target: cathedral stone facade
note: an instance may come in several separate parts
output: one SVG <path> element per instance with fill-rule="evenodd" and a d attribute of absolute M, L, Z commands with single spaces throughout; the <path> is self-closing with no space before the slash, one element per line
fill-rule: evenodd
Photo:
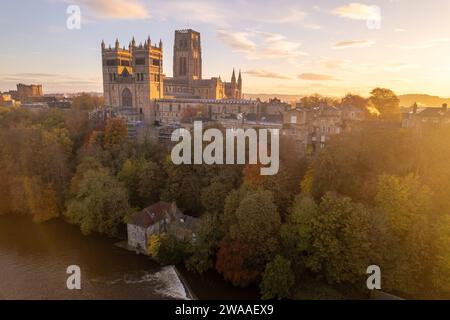
<path fill-rule="evenodd" d="M 149 37 L 143 44 L 136 45 L 134 38 L 127 47 L 120 48 L 119 42 L 117 39 L 114 48 L 106 48 L 105 43 L 102 41 L 102 52 L 103 84 L 105 105 L 109 107 L 117 107 L 132 108 L 136 110 L 145 117 L 149 121 L 154 121 L 155 116 L 152 100 L 163 98 L 163 51 L 162 42 L 160 41 L 158 46 L 153 46 Z"/>
<path fill-rule="evenodd" d="M 173 77 L 165 77 L 163 73 L 163 45 L 161 40 L 158 45 L 153 45 L 149 37 L 144 43 L 137 45 L 134 38 L 127 47 L 121 47 L 117 39 L 114 47 L 106 47 L 105 42 L 101 43 L 102 53 L 103 84 L 105 103 L 106 107 L 133 109 L 143 116 L 148 122 L 154 122 L 156 113 L 155 106 L 155 101 L 162 98 L 177 99 L 205 99 L 218 100 L 227 99 L 238 100 L 242 99 L 242 79 L 240 71 L 237 80 L 234 69 L 232 73 L 231 82 L 224 82 L 219 76 L 208 79 L 202 79 L 202 56 L 200 34 L 192 29 L 175 31 L 173 63 Z"/>
<path fill-rule="evenodd" d="M 164 93 L 166 97 L 179 98 L 218 99 L 242 99 L 242 79 L 240 73 L 238 81 L 236 81 L 235 72 L 233 71 L 231 82 L 225 82 L 219 77 L 215 77 L 208 79 L 202 79 L 202 61 L 201 38 L 200 33 L 188 28 L 187 30 L 176 30 L 175 34 L 173 62 L 173 78 L 166 77 L 164 84 Z"/>

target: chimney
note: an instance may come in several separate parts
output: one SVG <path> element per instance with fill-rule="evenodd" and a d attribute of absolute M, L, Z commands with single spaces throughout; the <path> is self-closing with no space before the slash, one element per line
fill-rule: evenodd
<path fill-rule="evenodd" d="M 442 112 L 445 113 L 447 112 L 448 108 L 447 102 L 446 104 L 445 102 L 442 106 Z"/>

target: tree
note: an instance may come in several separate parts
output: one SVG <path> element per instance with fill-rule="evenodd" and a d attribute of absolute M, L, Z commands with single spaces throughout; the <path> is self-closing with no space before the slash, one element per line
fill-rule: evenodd
<path fill-rule="evenodd" d="M 186 244 L 177 240 L 173 235 L 163 234 L 158 237 L 158 242 L 155 246 L 152 253 L 152 257 L 158 262 L 163 265 L 174 265 L 179 264 L 184 261 L 186 250 Z"/>
<path fill-rule="evenodd" d="M 196 228 L 195 233 L 196 234 L 195 239 L 188 247 L 188 251 L 189 257 L 186 261 L 186 265 L 187 269 L 201 274 L 212 268 L 214 265 L 214 257 L 220 242 L 223 236 L 220 231 L 219 218 L 217 214 L 205 213 L 200 219 L 200 221 Z"/>
<path fill-rule="evenodd" d="M 164 180 L 163 172 L 157 163 L 143 158 L 138 159 L 127 159 L 124 163 L 121 170 L 118 174 L 119 180 L 123 182 L 127 188 L 131 206 L 143 208 L 159 200 L 160 195 L 160 191 L 163 186 Z"/>
<path fill-rule="evenodd" d="M 218 255 L 218 259 L 216 267 L 219 272 L 223 273 L 225 278 L 233 282 L 237 282 L 244 286 L 259 277 L 267 262 L 271 260 L 279 247 L 278 240 L 278 234 L 281 224 L 280 216 L 274 202 L 273 195 L 270 191 L 254 190 L 245 185 L 239 189 L 230 193 L 225 202 L 223 221 L 224 238 L 221 243 Z M 239 247 L 243 250 L 235 260 L 229 261 L 236 264 L 234 272 L 226 272 L 226 261 L 233 258 L 227 256 L 227 254 L 234 254 Z"/>
<path fill-rule="evenodd" d="M 417 140 L 414 136 L 396 127 L 382 126 L 378 124 L 370 124 L 348 133 L 344 133 L 332 139 L 327 147 L 313 162 L 311 167 L 312 181 L 309 186 L 312 195 L 318 202 L 329 191 L 333 191 L 339 194 L 347 196 L 356 201 L 372 204 L 376 192 L 378 175 L 385 173 L 397 175 L 404 175 L 417 170 L 418 156 Z"/>
<path fill-rule="evenodd" d="M 201 194 L 201 190 L 205 184 L 202 180 L 203 176 L 196 170 L 201 170 L 192 166 L 178 166 L 172 163 L 169 157 L 165 162 L 163 166 L 167 175 L 166 185 L 161 195 L 161 200 L 166 201 L 175 201 L 180 209 L 187 214 L 197 215 L 198 216 L 203 210 L 200 197 L 197 195 Z"/>
<path fill-rule="evenodd" d="M 258 244 L 258 251 L 268 254 L 276 249 L 276 237 L 281 225 L 281 220 L 273 199 L 273 194 L 268 191 L 256 191 L 246 196 L 240 203 L 235 213 L 236 223 L 229 225 L 229 234 L 232 239 L 238 239 L 250 243 Z"/>
<path fill-rule="evenodd" d="M 371 227 L 369 210 L 362 205 L 354 203 L 349 197 L 339 197 L 328 192 L 323 198 L 316 215 L 308 217 L 310 220 L 306 222 L 309 229 L 306 234 L 308 240 L 308 233 L 310 232 L 311 241 L 306 260 L 306 266 L 312 271 L 325 277 L 329 283 L 340 283 L 345 282 L 354 283 L 362 279 L 371 260 L 370 254 L 371 250 L 369 231 Z"/>
<path fill-rule="evenodd" d="M 249 165 L 245 165 L 242 172 L 244 181 L 246 183 L 250 186 L 255 189 L 262 185 L 265 181 L 266 177 L 262 175 L 260 171 L 262 166 L 259 164 L 247 164 Z"/>
<path fill-rule="evenodd" d="M 432 202 L 432 195 L 430 189 L 422 184 L 417 176 L 411 175 L 400 177 L 389 175 L 381 175 L 379 179 L 375 203 L 382 220 L 382 228 L 379 232 L 377 247 L 381 256 L 381 266 L 383 270 L 384 287 L 389 290 L 393 290 L 407 294 L 417 294 L 426 288 L 427 281 L 429 284 L 430 262 L 434 262 L 433 251 L 433 237 L 431 223 L 433 209 Z"/>
<path fill-rule="evenodd" d="M 351 106 L 359 109 L 365 111 L 367 107 L 367 99 L 364 98 L 358 95 L 350 94 L 349 92 L 343 99 L 342 97 L 341 104 L 343 106 Z"/>
<path fill-rule="evenodd" d="M 280 213 L 285 214 L 292 203 L 296 193 L 298 193 L 298 188 L 301 178 L 303 168 L 298 166 L 291 169 L 285 162 L 281 162 L 280 169 L 278 174 L 267 177 L 263 185 L 264 189 L 272 192 L 274 196 L 274 201 Z"/>
<path fill-rule="evenodd" d="M 214 182 L 208 186 L 203 188 L 201 192 L 201 201 L 203 206 L 207 212 L 222 213 L 224 208 L 224 203 L 227 196 L 229 192 L 229 187 L 225 184 L 221 182 Z"/>
<path fill-rule="evenodd" d="M 283 255 L 290 258 L 290 260 L 297 275 L 300 276 L 306 269 L 306 260 L 312 248 L 314 233 L 313 227 L 314 229 L 313 221 L 319 214 L 319 208 L 312 198 L 307 195 L 298 195 L 295 199 L 292 208 L 286 218 L 286 222 L 282 226 L 280 232 L 281 246 Z"/>
<path fill-rule="evenodd" d="M 148 237 L 148 242 L 147 253 L 148 253 L 150 257 L 156 258 L 158 255 L 161 244 L 161 237 L 157 235 L 154 234 Z"/>
<path fill-rule="evenodd" d="M 431 276 L 432 286 L 435 291 L 445 293 L 450 295 L 450 282 L 447 280 L 450 279 L 450 235 L 449 231 L 450 225 L 450 214 L 445 214 L 438 218 L 434 226 L 434 230 L 432 231 L 436 238 L 435 247 L 435 254 L 436 254 L 432 268 Z"/>
<path fill-rule="evenodd" d="M 261 291 L 262 299 L 271 299 L 275 298 L 282 299 L 288 297 L 291 289 L 295 282 L 295 277 L 291 267 L 291 262 L 278 254 L 274 259 L 274 260 L 268 263 L 263 274 L 262 281 L 260 285 Z"/>
<path fill-rule="evenodd" d="M 87 93 L 82 93 L 82 94 L 78 96 L 73 99 L 73 108 L 77 110 L 81 110 L 90 111 L 103 105 L 104 101 L 103 97 L 94 96 Z"/>
<path fill-rule="evenodd" d="M 223 240 L 220 245 L 217 255 L 216 266 L 216 270 L 235 286 L 244 287 L 257 282 L 260 276 L 261 271 L 256 270 L 252 267 L 255 247 L 251 244 L 247 244 L 240 241 L 228 241 Z"/>
<path fill-rule="evenodd" d="M 400 101 L 399 99 L 392 90 L 383 88 L 375 88 L 371 93 L 369 100 L 373 105 L 380 113 L 380 118 L 388 120 L 400 120 Z"/>
<path fill-rule="evenodd" d="M 151 161 L 146 161 L 144 165 L 138 175 L 138 179 L 137 192 L 141 200 L 141 205 L 145 206 L 152 203 L 159 201 L 160 197 L 161 190 L 164 185 L 165 176 L 163 171 L 160 165 L 155 162 Z"/>
<path fill-rule="evenodd" d="M 301 106 L 305 108 L 313 108 L 321 106 L 332 106 L 336 104 L 337 103 L 335 99 L 327 97 L 324 97 L 320 95 L 316 94 L 314 94 L 314 95 L 302 97 L 300 101 Z"/>
<path fill-rule="evenodd" d="M 28 211 L 31 216 L 35 222 L 41 222 L 46 221 L 52 218 L 59 216 L 59 212 L 57 196 L 55 190 L 51 184 L 45 184 L 37 177 L 30 178 L 26 177 L 24 179 L 24 185 L 25 197 L 27 201 Z"/>
<path fill-rule="evenodd" d="M 104 140 L 104 146 L 106 150 L 113 152 L 117 152 L 120 147 L 121 147 L 126 140 L 128 135 L 127 126 L 125 120 L 117 118 L 108 119 L 105 129 Z"/>
<path fill-rule="evenodd" d="M 66 216 L 69 222 L 80 225 L 81 231 L 85 234 L 96 232 L 112 236 L 117 235 L 119 225 L 121 224 L 124 217 L 130 210 L 127 196 L 127 192 L 124 186 L 105 168 L 101 168 L 96 170 L 90 169 L 83 173 L 81 177 L 74 176 L 72 189 L 74 193 L 74 197 L 68 201 Z"/>

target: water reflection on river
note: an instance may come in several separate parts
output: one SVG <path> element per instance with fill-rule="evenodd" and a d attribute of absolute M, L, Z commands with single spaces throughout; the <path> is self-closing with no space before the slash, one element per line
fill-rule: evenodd
<path fill-rule="evenodd" d="M 35 224 L 25 217 L 0 215 L 0 299 L 185 299 L 186 295 L 183 285 L 172 268 L 159 266 L 144 256 L 139 256 L 114 246 L 115 239 L 108 239 L 97 235 L 83 236 L 76 227 L 59 220 L 55 220 L 41 224 Z M 230 298 L 258 298 L 255 290 L 244 291 L 234 288 L 220 280 L 216 275 L 200 277 L 183 272 L 195 294 L 201 299 Z M 67 290 L 66 285 L 67 276 L 66 268 L 70 265 L 79 265 L 82 272 L 82 290 Z"/>
<path fill-rule="evenodd" d="M 113 246 L 114 240 L 103 238 L 97 235 L 85 237 L 81 235 L 77 228 L 62 221 L 53 221 L 42 224 L 34 224 L 29 219 L 10 216 L 0 216 L 0 299 L 78 299 L 82 298 L 129 299 L 135 298 L 146 299 L 185 298 L 184 288 L 169 268 L 162 268 L 149 260 Z M 66 269 L 70 265 L 79 265 L 82 272 L 82 290 L 67 290 L 66 285 L 67 276 Z"/>

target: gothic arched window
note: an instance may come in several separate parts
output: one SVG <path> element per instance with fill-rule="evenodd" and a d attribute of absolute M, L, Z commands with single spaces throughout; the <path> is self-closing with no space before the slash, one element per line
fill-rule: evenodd
<path fill-rule="evenodd" d="M 132 99 L 132 95 L 131 91 L 127 88 L 125 88 L 122 92 L 122 106 L 126 107 L 130 107 L 133 106 Z"/>

